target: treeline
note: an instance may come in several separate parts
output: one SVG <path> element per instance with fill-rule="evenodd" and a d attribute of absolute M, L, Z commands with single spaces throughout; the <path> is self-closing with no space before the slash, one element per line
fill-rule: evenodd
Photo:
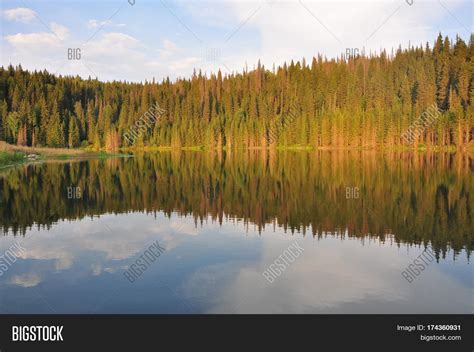
<path fill-rule="evenodd" d="M 162 211 L 168 217 L 174 213 L 194 217 L 196 224 L 204 222 L 210 217 L 220 223 L 233 219 L 272 233 L 272 227 L 280 227 L 291 233 L 299 232 L 316 237 L 331 236 L 380 239 L 399 244 L 428 245 L 445 254 L 451 248 L 457 254 L 464 249 L 470 254 L 474 244 L 474 228 L 472 200 L 474 181 L 472 174 L 473 160 L 469 153 L 413 153 L 409 152 L 381 153 L 351 151 L 318 151 L 314 153 L 264 150 L 234 153 L 169 152 L 137 154 L 132 158 L 120 158 L 72 163 L 35 164 L 11 170 L 0 178 L 0 228 L 5 232 L 22 235 L 31 226 L 48 228 L 63 219 L 71 220 L 111 213 L 145 212 L 151 214 Z M 70 198 L 70 188 L 80 188 L 80 198 Z M 356 197 L 348 197 L 347 188 L 357 188 Z"/>
<path fill-rule="evenodd" d="M 131 144 L 122 136 L 156 103 L 166 112 L 151 126 L 147 126 L 134 142 L 134 146 L 167 146 L 171 147 L 202 146 L 211 148 L 264 147 L 298 145 L 316 147 L 390 147 L 405 144 L 401 136 L 428 107 L 434 104 L 443 112 L 415 138 L 413 146 L 454 146 L 462 149 L 474 139 L 474 113 L 472 104 L 474 92 L 474 40 L 472 35 L 468 44 L 459 37 L 453 42 L 440 34 L 432 47 L 411 47 L 388 55 L 384 50 L 378 55 L 364 55 L 349 59 L 326 59 L 321 56 L 313 58 L 311 64 L 303 60 L 269 70 L 259 63 L 255 69 L 241 73 L 204 75 L 195 72 L 190 79 L 167 80 L 141 83 L 115 82 L 102 83 L 97 80 L 57 76 L 44 71 L 30 73 L 19 67 L 0 68 L 0 139 L 22 145 L 65 147 L 92 146 L 96 148 L 114 149 Z"/>

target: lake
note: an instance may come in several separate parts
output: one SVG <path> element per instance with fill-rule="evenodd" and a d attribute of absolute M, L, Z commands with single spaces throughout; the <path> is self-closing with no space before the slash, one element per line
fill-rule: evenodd
<path fill-rule="evenodd" d="M 230 153 L 185 151 L 136 154 L 132 157 L 30 164 L 3 171 L 0 175 L 0 225 L 4 235 L 0 239 L 0 253 L 4 258 L 0 279 L 0 313 L 474 313 L 474 274 L 471 256 L 474 243 L 474 166 L 472 157 L 465 154 L 351 151 L 287 151 L 251 150 Z M 17 255 L 5 257 L 12 247 Z"/>

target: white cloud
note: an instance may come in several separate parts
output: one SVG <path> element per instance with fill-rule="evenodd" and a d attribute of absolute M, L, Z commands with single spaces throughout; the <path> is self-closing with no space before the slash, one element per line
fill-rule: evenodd
<path fill-rule="evenodd" d="M 100 80 L 128 80 L 132 81 L 149 80 L 153 77 L 161 78 L 168 76 L 172 78 L 179 76 L 189 76 L 192 72 L 193 68 L 199 65 L 202 58 L 192 56 L 169 39 L 164 39 L 159 48 L 153 48 L 145 45 L 134 36 L 119 32 L 106 32 L 100 31 L 93 39 L 86 43 L 73 38 L 69 39 L 69 31 L 66 27 L 51 22 L 50 27 L 54 34 L 50 32 L 18 33 L 4 37 L 5 42 L 13 47 L 8 52 L 8 57 L 4 56 L 1 63 L 4 65 L 21 63 L 24 69 L 46 69 L 52 73 L 64 75 L 79 75 L 85 78 L 97 76 Z M 67 60 L 67 48 L 81 48 L 81 60 Z"/>
<path fill-rule="evenodd" d="M 175 43 L 168 39 L 164 39 L 161 46 L 157 49 L 148 47 L 139 40 L 132 36 L 124 33 L 117 32 L 104 33 L 103 35 L 84 46 L 83 53 L 84 61 L 99 75 L 99 79 L 108 80 L 118 79 L 119 80 L 149 80 L 153 77 L 159 77 L 159 79 L 168 76 L 174 78 L 178 76 L 189 76 L 192 72 L 193 68 L 199 65 L 201 58 L 193 56 L 188 56 L 189 54 Z M 120 76 L 117 76 L 117 72 L 120 72 Z"/>
<path fill-rule="evenodd" d="M 192 292 L 195 287 L 210 285 L 206 282 L 206 277 L 215 277 L 217 282 L 212 285 L 218 287 L 207 294 L 215 300 L 206 313 L 258 313 L 300 314 L 305 313 L 341 313 L 346 314 L 379 313 L 428 313 L 463 312 L 471 300 L 472 290 L 434 263 L 411 286 L 399 273 L 420 254 L 422 250 L 413 248 L 407 253 L 377 240 L 362 245 L 359 239 L 346 239 L 342 242 L 339 238 L 329 237 L 317 242 L 312 238 L 297 239 L 298 245 L 304 247 L 304 252 L 292 263 L 270 284 L 261 274 L 287 247 L 292 239 L 287 237 L 266 239 L 263 235 L 263 249 L 260 261 L 251 265 L 239 265 L 237 273 L 234 267 L 225 268 L 203 267 L 183 285 L 183 291 Z M 427 295 L 426 290 L 426 282 L 444 282 L 443 286 Z M 455 301 L 446 303 L 446 297 L 456 297 Z M 225 279 L 220 279 L 223 272 L 227 274 Z"/>
<path fill-rule="evenodd" d="M 69 30 L 65 26 L 52 22 L 49 25 L 51 32 L 46 31 L 29 33 L 18 33 L 5 36 L 1 46 L 10 47 L 4 51 L 9 55 L 1 55 L 2 65 L 15 64 L 21 64 L 23 68 L 32 70 L 35 69 L 46 69 L 53 73 L 59 73 L 59 69 L 67 63 L 67 48 L 64 43 L 69 37 Z M 67 43 L 70 45 L 73 43 Z"/>
<path fill-rule="evenodd" d="M 69 34 L 69 29 L 66 27 L 62 25 L 58 24 L 54 22 L 50 22 L 50 27 L 52 31 L 59 39 L 63 40 L 68 38 Z"/>
<path fill-rule="evenodd" d="M 188 57 L 181 59 L 177 59 L 170 63 L 169 66 L 173 71 L 178 72 L 184 72 L 188 77 L 192 71 L 193 68 L 198 67 L 200 62 L 202 61 L 202 58 L 196 57 Z"/>
<path fill-rule="evenodd" d="M 166 38 L 163 42 L 163 48 L 159 50 L 162 59 L 170 58 L 170 57 L 178 52 L 178 48 L 176 44 L 171 41 L 167 39 Z"/>
<path fill-rule="evenodd" d="M 4 10 L 3 13 L 4 17 L 8 19 L 8 20 L 22 22 L 26 23 L 31 22 L 36 16 L 36 12 L 29 8 L 18 7 L 20 8 L 8 9 L 10 10 Z"/>
<path fill-rule="evenodd" d="M 8 283 L 25 287 L 31 287 L 55 279 L 45 263 L 51 260 L 61 261 L 70 257 L 73 280 L 66 280 L 65 286 L 93 275 L 102 275 L 106 272 L 120 274 L 149 246 L 156 241 L 166 249 L 164 265 L 177 272 L 176 295 L 188 301 L 203 302 L 207 313 L 403 313 L 454 313 L 472 311 L 473 288 L 453 270 L 464 273 L 467 259 L 459 256 L 455 262 L 450 255 L 440 264 L 434 262 L 410 285 L 400 274 L 423 250 L 418 247 L 400 248 L 388 241 L 372 239 L 364 241 L 354 238 L 338 238 L 330 236 L 320 240 L 307 236 L 297 235 L 298 245 L 304 248 L 304 252 L 270 285 L 261 274 L 294 240 L 296 236 L 284 235 L 281 228 L 260 234 L 241 223 L 220 225 L 208 217 L 203 228 L 195 230 L 193 217 L 183 218 L 174 212 L 170 220 L 161 213 L 156 214 L 131 213 L 126 216 L 106 214 L 92 220 L 86 217 L 80 221 L 61 221 L 48 231 L 34 228 L 28 231 L 20 246 L 27 248 L 20 258 L 31 261 L 30 268 L 39 272 L 20 273 L 25 264 L 13 267 L 14 273 Z M 228 257 L 220 255 L 210 261 L 201 259 L 228 250 L 230 245 L 236 251 Z M 427 295 L 426 287 L 435 282 L 443 282 L 443 286 Z M 7 248 L 18 239 L 7 236 L 0 247 Z M 184 258 L 180 262 L 172 258 Z M 454 298 L 447 303 L 446 297 Z"/>
<path fill-rule="evenodd" d="M 240 71 L 248 64 L 250 70 L 260 60 L 267 68 L 271 68 L 272 64 L 280 65 L 284 62 L 306 58 L 307 62 L 319 54 L 328 57 L 339 57 L 348 48 L 365 49 L 367 53 L 378 52 L 384 48 L 389 52 L 399 46 L 432 44 L 440 30 L 444 34 L 460 33 L 465 36 L 465 30 L 436 0 L 418 0 L 411 6 L 404 1 L 394 0 L 347 0 L 339 1 L 317 0 L 273 0 L 269 1 L 225 0 L 219 3 L 219 12 L 212 9 L 196 9 L 201 5 L 194 1 L 185 4 L 187 11 L 201 23 L 220 23 L 221 27 L 217 35 L 213 35 L 213 46 L 220 47 L 223 56 L 213 66 L 208 63 L 207 67 L 215 71 L 218 66 Z M 445 0 L 444 5 L 453 13 L 467 2 Z M 215 42 L 216 37 L 220 37 L 220 42 Z"/>
<path fill-rule="evenodd" d="M 69 34 L 69 31 L 66 27 L 53 22 L 51 22 L 50 25 L 51 32 L 22 33 L 18 33 L 13 35 L 9 35 L 5 37 L 6 41 L 11 45 L 17 49 L 27 51 L 31 49 L 40 48 L 45 48 L 45 46 L 55 46 L 59 45 L 61 41 L 67 38 Z"/>
<path fill-rule="evenodd" d="M 38 33 L 29 33 L 27 34 L 23 33 L 19 33 L 12 35 L 6 36 L 5 38 L 9 44 L 13 46 L 18 49 L 22 49 L 24 48 L 29 49 L 30 45 L 31 46 L 53 45 L 57 43 L 57 39 L 53 34 L 44 32 Z"/>
<path fill-rule="evenodd" d="M 99 39 L 89 42 L 84 46 L 87 51 L 94 55 L 98 54 L 103 55 L 113 56 L 113 55 L 129 53 L 132 51 L 141 49 L 141 45 L 139 41 L 133 37 L 129 35 L 123 33 L 117 32 L 110 32 L 106 33 Z M 123 57 L 122 60 L 126 62 L 127 57 Z"/>
<path fill-rule="evenodd" d="M 134 75 L 136 78 L 138 72 L 143 69 L 144 64 L 146 60 L 145 48 L 138 40 L 131 36 L 123 33 L 114 32 L 104 34 L 98 38 L 87 43 L 82 50 L 84 63 L 99 75 L 99 79 L 103 80 L 114 79 L 120 80 L 129 79 Z M 120 71 L 120 75 L 116 74 Z"/>
<path fill-rule="evenodd" d="M 111 26 L 122 27 L 126 25 L 122 23 L 115 24 L 110 20 L 101 21 L 94 19 L 90 19 L 87 23 L 87 27 L 90 29 L 95 29 L 107 26 Z"/>
<path fill-rule="evenodd" d="M 29 287 L 33 287 L 37 285 L 41 282 L 41 277 L 36 273 L 26 273 L 28 274 L 17 275 L 13 275 L 10 281 L 11 284 L 16 285 L 27 288 Z"/>
<path fill-rule="evenodd" d="M 204 73 L 215 72 L 219 69 L 223 72 L 240 71 L 247 65 L 251 70 L 259 60 L 269 69 L 273 63 L 280 65 L 285 61 L 306 59 L 309 64 L 312 57 L 320 53 L 328 57 L 337 57 L 344 53 L 347 47 L 374 52 L 386 47 L 388 51 L 400 45 L 432 43 L 439 31 L 446 33 L 466 32 L 436 0 L 418 0 L 411 6 L 401 0 L 393 1 L 389 0 L 360 2 L 355 0 L 337 1 L 319 1 L 303 0 L 303 5 L 297 0 L 250 1 L 224 0 L 218 3 L 199 3 L 195 1 L 180 3 L 177 15 L 203 41 L 198 43 L 191 33 L 182 28 L 181 24 L 173 19 L 175 26 L 159 31 L 157 40 L 147 38 L 148 23 L 136 26 L 126 24 L 132 32 L 123 34 L 117 30 L 110 32 L 105 30 L 125 26 L 108 20 L 84 19 L 82 24 L 97 33 L 85 46 L 84 40 L 70 34 L 67 28 L 51 23 L 50 27 L 54 34 L 44 30 L 40 32 L 10 34 L 3 38 L 5 45 L 11 45 L 13 50 L 5 50 L 1 65 L 19 64 L 28 69 L 46 69 L 55 73 L 79 75 L 85 78 L 97 75 L 100 80 L 126 80 L 141 81 L 155 77 L 159 80 L 167 76 L 173 79 L 179 77 L 189 77 L 195 69 L 201 69 Z M 67 61 L 67 47 L 78 47 L 82 49 L 81 61 Z M 443 4 L 458 17 L 459 6 L 466 3 L 446 0 Z M 218 55 L 208 55 L 208 48 L 215 50 Z M 184 31 L 180 36 L 174 35 L 177 29 Z M 166 12 L 162 15 L 167 18 L 172 16 Z"/>

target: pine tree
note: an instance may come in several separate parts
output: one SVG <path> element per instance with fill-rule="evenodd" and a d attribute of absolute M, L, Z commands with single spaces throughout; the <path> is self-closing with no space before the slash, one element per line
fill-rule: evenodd
<path fill-rule="evenodd" d="M 75 148 L 79 146 L 80 142 L 80 136 L 79 127 L 77 122 L 77 118 L 73 116 L 70 120 L 69 130 L 68 137 L 68 144 L 69 148 Z"/>
<path fill-rule="evenodd" d="M 353 59 L 325 59 L 321 54 L 313 58 L 310 67 L 305 61 L 285 63 L 269 71 L 258 61 L 255 69 L 231 74 L 194 72 L 190 79 L 178 79 L 172 83 L 168 77 L 159 83 L 100 82 L 96 80 L 83 80 L 77 77 L 56 77 L 46 71 L 30 73 L 19 67 L 0 68 L 0 138 L 10 143 L 22 143 L 52 146 L 74 146 L 91 144 L 96 148 L 116 146 L 116 133 L 120 139 L 156 102 L 162 110 L 156 120 L 143 131 L 134 146 L 146 146 L 150 145 L 179 147 L 197 145 L 213 148 L 275 147 L 279 145 L 308 144 L 313 147 L 396 146 L 403 143 L 402 135 L 433 102 L 444 112 L 430 126 L 425 126 L 412 145 L 420 143 L 439 146 L 454 145 L 462 149 L 472 141 L 474 85 L 473 63 L 474 47 L 472 35 L 468 44 L 459 37 L 452 41 L 440 34 L 431 49 L 428 44 L 419 47 L 399 48 L 390 55 L 383 51 L 379 54 L 363 55 Z M 297 105 L 298 117 L 291 123 L 283 123 L 293 103 Z"/>

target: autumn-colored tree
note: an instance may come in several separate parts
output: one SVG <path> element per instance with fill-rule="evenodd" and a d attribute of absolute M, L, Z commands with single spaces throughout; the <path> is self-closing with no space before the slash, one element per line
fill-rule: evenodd
<path fill-rule="evenodd" d="M 80 142 L 80 133 L 79 128 L 76 117 L 73 116 L 70 120 L 68 138 L 68 145 L 70 148 L 74 148 L 79 146 Z"/>
<path fill-rule="evenodd" d="M 120 146 L 120 137 L 116 130 L 114 129 L 113 129 L 108 132 L 107 133 L 105 143 L 105 147 L 107 151 L 113 151 L 115 152 L 119 150 Z"/>
<path fill-rule="evenodd" d="M 254 70 L 225 74 L 219 71 L 208 75 L 196 70 L 189 79 L 180 78 L 173 82 L 167 77 L 160 82 L 129 83 L 125 82 L 102 82 L 66 76 L 57 77 L 45 71 L 27 72 L 21 66 L 0 68 L 0 138 L 10 143 L 22 143 L 52 146 L 92 145 L 97 149 L 110 145 L 111 138 L 116 141 L 115 132 L 121 137 L 158 103 L 161 112 L 154 111 L 155 119 L 144 127 L 133 146 L 170 146 L 174 148 L 197 146 L 230 150 L 238 148 L 274 148 L 281 146 L 302 145 L 312 147 L 397 147 L 404 143 L 402 136 L 434 102 L 442 112 L 438 119 L 421 129 L 414 139 L 413 146 L 453 146 L 462 149 L 473 140 L 474 130 L 474 41 L 472 35 L 467 43 L 458 36 L 453 40 L 440 34 L 432 47 L 428 44 L 369 55 L 362 53 L 359 57 L 328 59 L 319 54 L 310 61 L 290 62 L 268 70 L 258 61 Z M 295 115 L 288 124 L 288 113 Z"/>

